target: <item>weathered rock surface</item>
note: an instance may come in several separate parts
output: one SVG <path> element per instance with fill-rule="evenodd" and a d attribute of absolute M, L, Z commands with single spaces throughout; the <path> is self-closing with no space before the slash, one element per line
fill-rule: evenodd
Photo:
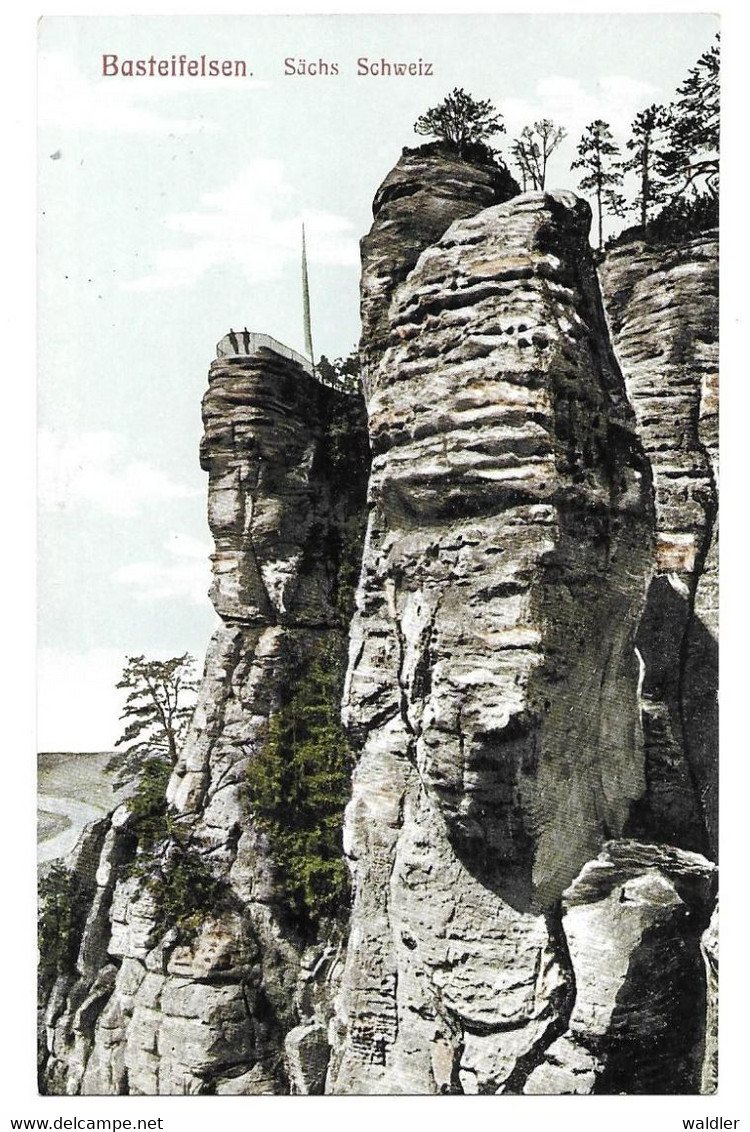
<path fill-rule="evenodd" d="M 462 160 L 437 142 L 414 149 L 405 148 L 399 160 L 378 189 L 372 207 L 374 220 L 371 230 L 361 241 L 362 276 L 361 283 L 361 309 L 362 335 L 360 347 L 364 389 L 369 388 L 371 370 L 376 367 L 390 335 L 389 306 L 395 288 L 406 278 L 424 249 L 435 243 L 455 220 L 473 215 L 485 208 L 508 199 L 518 193 L 518 186 L 508 172 L 487 161 Z"/>
<path fill-rule="evenodd" d="M 126 806 L 87 834 L 72 864 L 86 907 L 75 969 L 47 993 L 43 1089 L 55 1093 L 505 1093 L 710 1092 L 716 1089 L 717 971 L 715 868 L 704 856 L 714 835 L 716 567 L 715 246 L 707 236 L 677 249 L 629 245 L 609 253 L 601 270 L 611 338 L 588 242 L 589 208 L 570 193 L 516 195 L 511 177 L 486 165 L 459 161 L 434 146 L 405 152 L 375 196 L 373 230 L 362 240 L 362 357 L 373 451 L 367 538 L 351 639 L 343 716 L 360 754 L 343 835 L 353 877 L 353 901 L 323 939 L 303 940 L 282 907 L 282 881 L 242 799 L 246 766 L 261 747 L 283 688 L 320 641 L 343 638 L 336 598 L 344 527 L 349 537 L 356 493 L 332 493 L 321 427 L 338 392 L 320 387 L 303 367 L 271 350 L 220 357 L 211 368 L 201 459 L 209 475 L 209 521 L 216 545 L 212 597 L 222 621 L 209 646 L 198 708 L 168 790 L 172 813 L 226 894 L 189 943 L 163 928 L 152 896 L 128 870 L 136 846 Z"/>
<path fill-rule="evenodd" d="M 566 1032 L 552 1044 L 526 1081 L 523 1093 L 680 1094 L 711 1090 L 701 1089 L 708 1000 L 701 939 L 713 910 L 716 867 L 698 854 L 632 841 L 609 842 L 597 859 L 587 864 L 564 894 L 562 926 L 574 974 L 575 995 Z"/>
<path fill-rule="evenodd" d="M 57 988 L 47 1013 L 50 1055 L 44 1076 L 47 1091 L 75 1093 L 271 1093 L 289 1091 L 283 1056 L 285 1035 L 295 1026 L 307 1027 L 305 1039 L 293 1044 L 292 1075 L 302 1091 L 321 1091 L 327 1058 L 313 1040 L 326 1025 L 317 1018 L 327 991 L 311 990 L 305 947 L 283 910 L 283 887 L 242 799 L 246 765 L 264 741 L 265 728 L 300 661 L 325 637 L 341 637 L 342 629 L 335 607 L 337 527 L 347 519 L 348 498 L 332 499 L 322 447 L 322 419 L 340 393 L 324 388 L 295 363 L 265 349 L 251 357 L 221 358 L 212 365 L 204 407 L 203 467 L 209 472 L 209 522 L 216 544 L 212 598 L 222 621 L 209 646 L 198 706 L 167 795 L 196 849 L 227 889 L 221 908 L 205 919 L 191 944 L 180 943 L 175 932 L 161 933 L 152 895 L 121 867 L 134 853 L 125 806 L 115 816 L 104 842 L 74 985 Z M 323 949 L 323 967 L 323 976 L 333 954 Z"/>
<path fill-rule="evenodd" d="M 653 470 L 657 520 L 656 570 L 638 643 L 645 666 L 643 693 L 649 789 L 632 832 L 715 855 L 717 851 L 718 487 L 718 243 L 715 232 L 675 245 L 649 245 L 637 241 L 617 247 L 607 254 L 601 268 L 602 287 L 614 346 L 637 417 L 638 430 Z"/>
<path fill-rule="evenodd" d="M 573 194 L 527 194 L 456 223 L 425 253 L 391 302 L 389 347 L 370 379 L 368 407 L 374 458 L 370 489 L 372 510 L 350 652 L 344 715 L 362 750 L 346 822 L 346 843 L 354 871 L 355 902 L 328 1089 L 340 1092 L 487 1092 L 518 1084 L 531 1057 L 560 1031 L 572 987 L 553 914 L 564 889 L 607 839 L 620 833 L 644 785 L 638 718 L 638 668 L 633 646 L 652 566 L 653 517 L 650 476 L 608 337 L 587 239 L 591 213 Z"/>

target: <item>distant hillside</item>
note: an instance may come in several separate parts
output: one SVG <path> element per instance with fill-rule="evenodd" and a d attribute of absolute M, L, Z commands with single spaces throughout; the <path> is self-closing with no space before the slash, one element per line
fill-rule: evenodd
<path fill-rule="evenodd" d="M 39 752 L 38 757 L 38 795 L 37 812 L 39 855 L 40 862 L 50 861 L 63 856 L 72 849 L 84 825 L 112 810 L 119 800 L 121 794 L 113 788 L 113 776 L 105 770 L 112 752 Z"/>

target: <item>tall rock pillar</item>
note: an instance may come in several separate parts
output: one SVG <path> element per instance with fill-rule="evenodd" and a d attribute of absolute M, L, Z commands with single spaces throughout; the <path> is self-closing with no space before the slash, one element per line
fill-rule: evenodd
<path fill-rule="evenodd" d="M 645 664 L 643 699 L 649 789 L 633 829 L 637 833 L 717 856 L 718 840 L 718 239 L 709 231 L 693 239 L 669 244 L 626 243 L 607 253 L 600 270 L 612 339 L 634 407 L 639 433 L 653 470 L 657 520 L 656 570 L 637 645 Z"/>
<path fill-rule="evenodd" d="M 90 1094 L 249 1094 L 289 1092 L 283 1043 L 304 1014 L 309 1039 L 296 1061 L 314 1061 L 312 1075 L 321 1089 L 327 1051 L 310 993 L 303 1004 L 298 993 L 307 943 L 285 906 L 284 878 L 278 874 L 264 837 L 256 828 L 244 791 L 247 764 L 263 750 L 269 723 L 310 655 L 326 640 L 343 646 L 344 628 L 335 606 L 338 537 L 356 493 L 332 492 L 323 426 L 344 394 L 322 386 L 295 358 L 263 346 L 251 354 L 223 349 L 211 367 L 203 408 L 202 464 L 209 474 L 208 518 L 214 541 L 212 598 L 221 622 L 208 648 L 197 710 L 168 787 L 170 821 L 179 823 L 182 839 L 222 889 L 189 938 L 165 922 L 148 884 L 129 869 L 136 848 L 126 805 L 117 810 L 105 835 L 74 976 L 59 980 L 46 1011 L 49 1052 L 45 1078 L 48 1091 Z M 166 857 L 171 849 L 166 832 L 156 851 Z"/>
<path fill-rule="evenodd" d="M 374 459 L 370 490 L 371 512 L 350 652 L 344 715 L 362 752 L 344 828 L 354 876 L 355 900 L 328 1087 L 331 1091 L 400 1093 L 518 1091 L 541 1049 L 564 1031 L 573 985 L 558 912 L 562 893 L 606 839 L 621 834 L 632 804 L 644 791 L 635 637 L 652 568 L 653 510 L 650 474 L 608 338 L 588 238 L 590 209 L 571 194 L 526 194 L 455 223 L 420 258 L 390 302 L 388 346 L 370 377 L 368 407 Z"/>

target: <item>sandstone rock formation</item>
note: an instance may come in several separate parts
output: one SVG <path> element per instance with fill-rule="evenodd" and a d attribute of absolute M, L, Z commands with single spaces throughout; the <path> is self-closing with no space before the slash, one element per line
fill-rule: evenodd
<path fill-rule="evenodd" d="M 334 601 L 337 582 L 337 531 L 346 523 L 353 501 L 361 508 L 356 482 L 333 499 L 323 448 L 322 423 L 341 394 L 322 387 L 297 364 L 265 349 L 253 356 L 222 357 L 212 365 L 205 403 L 201 463 L 209 474 L 209 524 L 215 540 L 213 600 L 222 622 L 209 646 L 198 706 L 167 795 L 196 849 L 227 890 L 220 909 L 205 919 L 194 942 L 181 943 L 176 932 L 159 933 L 157 910 L 143 882 L 123 868 L 133 854 L 127 807 L 117 810 L 105 839 L 97 875 L 97 887 L 83 935 L 75 979 L 57 987 L 47 1009 L 50 1056 L 44 1075 L 49 1091 L 75 1093 L 250 1093 L 288 1091 L 282 1053 L 286 1035 L 302 1019 L 315 1028 L 316 995 L 303 995 L 311 956 L 283 910 L 283 885 L 242 801 L 245 767 L 263 742 L 267 723 L 303 659 L 324 638 L 344 639 Z M 312 1066 L 313 1088 L 325 1072 L 325 1064 Z M 297 1043 L 297 1061 L 305 1057 L 310 1041 Z"/>
<path fill-rule="evenodd" d="M 361 309 L 362 332 L 360 347 L 363 387 L 368 391 L 371 371 L 377 365 L 390 333 L 389 308 L 394 289 L 406 278 L 424 249 L 435 243 L 455 220 L 471 216 L 485 208 L 508 199 L 518 193 L 518 186 L 508 172 L 489 161 L 464 161 L 438 142 L 413 149 L 405 148 L 397 164 L 388 174 L 377 191 L 372 206 L 374 221 L 370 231 L 361 241 L 362 276 L 361 283 Z"/>
<path fill-rule="evenodd" d="M 712 1006 L 705 990 L 702 934 L 708 927 L 714 904 L 715 867 L 702 856 L 663 846 L 624 841 L 608 843 L 596 860 L 589 862 L 563 896 L 563 928 L 574 976 L 575 994 L 566 1032 L 554 1041 L 525 1083 L 523 1093 L 612 1093 L 639 1094 L 696 1092 L 702 1077 L 707 1015 Z"/>
<path fill-rule="evenodd" d="M 370 490 L 372 510 L 351 645 L 344 714 L 362 749 L 345 829 L 355 880 L 355 899 L 329 1088 L 343 1092 L 488 1092 L 513 1084 L 560 1025 L 570 993 L 569 971 L 554 917 L 562 892 L 605 840 L 622 832 L 632 803 L 644 790 L 637 698 L 639 673 L 633 646 L 651 573 L 653 519 L 650 475 L 607 335 L 588 238 L 590 210 L 571 194 L 526 194 L 455 224 L 422 258 L 392 299 L 389 346 L 371 377 L 368 407 L 374 458 Z"/>
<path fill-rule="evenodd" d="M 657 520 L 656 570 L 638 642 L 645 667 L 643 691 L 649 789 L 632 831 L 715 855 L 718 849 L 717 820 L 718 518 L 718 242 L 714 232 L 677 244 L 648 245 L 635 240 L 609 251 L 601 268 L 602 287 L 614 345 L 637 417 L 638 431 L 653 469 Z"/>
<path fill-rule="evenodd" d="M 716 577 L 715 245 L 708 237 L 668 248 L 630 243 L 609 253 L 601 270 L 606 317 L 588 238 L 590 209 L 570 193 L 520 195 L 508 173 L 428 147 L 406 152 L 375 195 L 373 228 L 362 242 L 362 364 L 373 458 L 366 508 L 362 481 L 334 481 L 325 430 L 343 394 L 323 387 L 295 359 L 264 348 L 241 354 L 223 348 L 211 368 L 201 460 L 209 475 L 209 522 L 215 542 L 213 600 L 222 622 L 210 643 L 195 719 L 168 788 L 170 815 L 223 892 L 191 940 L 182 939 L 131 867 L 137 845 L 126 805 L 88 832 L 71 864 L 83 915 L 75 968 L 46 990 L 44 1090 L 53 1093 L 495 1093 L 710 1092 L 716 1088 L 717 962 L 714 864 Z M 262 749 L 289 684 L 323 640 L 346 646 L 350 649 L 342 712 L 358 757 L 343 833 L 353 880 L 352 904 L 310 938 L 288 913 L 281 874 L 243 794 L 246 768 Z M 342 547 L 367 511 L 368 525 L 353 623 L 341 617 Z"/>

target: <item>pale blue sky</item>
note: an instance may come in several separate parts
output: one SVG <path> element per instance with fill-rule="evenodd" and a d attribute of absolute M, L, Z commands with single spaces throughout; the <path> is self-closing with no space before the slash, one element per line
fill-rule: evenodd
<path fill-rule="evenodd" d="M 197 465 L 201 400 L 215 344 L 231 325 L 269 332 L 300 350 L 299 224 L 307 221 L 315 348 L 332 356 L 347 352 L 358 338 L 358 238 L 370 227 L 372 195 L 404 145 L 419 144 L 411 128 L 416 117 L 457 85 L 494 102 L 505 115 L 508 143 L 524 124 L 549 115 L 570 134 L 551 162 L 549 187 L 576 187 L 569 166 L 580 132 L 594 117 L 605 117 L 623 146 L 634 114 L 651 102 L 668 102 L 689 68 L 712 41 L 719 22 L 711 15 L 542 15 L 520 16 L 52 17 L 40 29 L 39 423 L 40 427 L 40 745 L 43 750 L 110 747 L 117 733 L 118 700 L 111 689 L 127 652 L 202 654 L 215 617 L 207 600 L 209 539 L 205 519 L 205 478 Z M 246 59 L 254 74 L 250 80 L 102 79 L 101 54 L 133 58 L 186 54 Z M 357 57 L 431 60 L 432 78 L 359 78 L 355 72 Z M 338 78 L 285 77 L 284 57 L 338 61 Z"/>

